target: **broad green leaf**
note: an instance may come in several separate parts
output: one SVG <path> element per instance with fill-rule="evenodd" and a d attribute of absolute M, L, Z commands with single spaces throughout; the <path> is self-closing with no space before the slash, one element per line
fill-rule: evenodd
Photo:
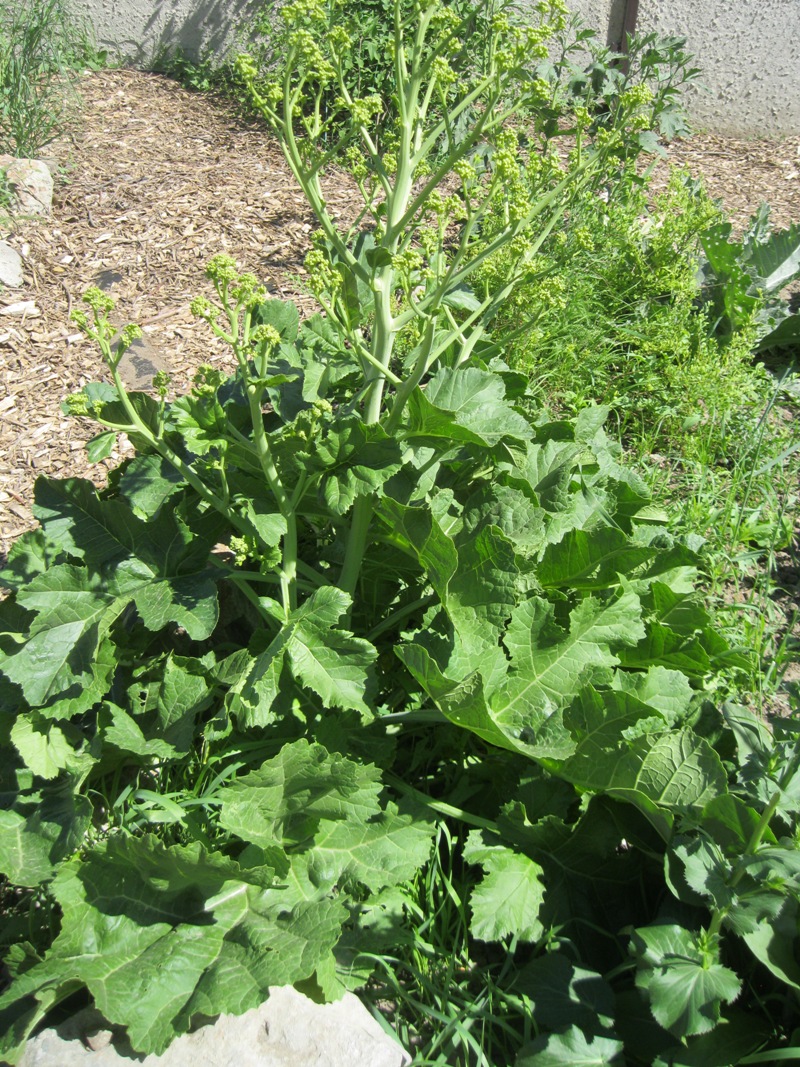
<path fill-rule="evenodd" d="M 766 241 L 756 241 L 748 243 L 747 250 L 748 265 L 752 264 L 757 271 L 761 288 L 768 294 L 778 291 L 800 276 L 800 227 L 793 223 L 789 228 L 771 233 Z"/>
<path fill-rule="evenodd" d="M 351 599 L 344 592 L 330 585 L 315 591 L 308 599 L 290 618 L 292 633 L 286 652 L 293 672 L 303 685 L 314 691 L 327 707 L 333 706 L 357 710 L 367 715 L 372 714 L 365 698 L 368 685 L 368 670 L 378 654 L 369 642 L 355 637 L 348 631 L 336 628 L 339 621 L 349 608 Z"/>
<path fill-rule="evenodd" d="M 205 640 L 212 634 L 218 618 L 216 575 L 210 569 L 199 574 L 171 577 L 139 571 L 142 580 L 138 589 L 134 590 L 134 601 L 145 627 L 155 632 L 172 622 L 182 627 L 190 637 L 196 640 Z M 133 574 L 132 567 L 126 573 Z"/>
<path fill-rule="evenodd" d="M 53 876 L 59 863 L 80 846 L 84 834 L 91 822 L 92 812 L 90 803 L 85 798 L 73 795 L 71 784 L 64 788 L 47 792 L 28 815 L 17 811 L 0 811 L 0 871 L 12 885 L 33 887 Z"/>
<path fill-rule="evenodd" d="M 31 579 L 56 563 L 59 556 L 63 555 L 62 550 L 47 539 L 42 529 L 29 530 L 15 540 L 9 550 L 5 564 L 0 571 L 0 586 L 12 589 L 24 588 Z"/>
<path fill-rule="evenodd" d="M 785 902 L 781 910 L 777 916 L 761 920 L 754 929 L 743 933 L 742 937 L 755 958 L 766 967 L 781 981 L 797 992 L 800 992 L 800 965 L 798 961 L 798 944 L 800 940 L 800 910 L 797 899 L 789 897 Z"/>
<path fill-rule="evenodd" d="M 208 707 L 214 697 L 204 673 L 197 670 L 197 661 L 169 655 L 165 663 L 158 687 L 153 726 L 163 738 L 181 752 L 189 752 L 194 741 L 198 716 Z"/>
<path fill-rule="evenodd" d="M 623 1043 L 615 1038 L 594 1034 L 587 1035 L 584 1031 L 574 1026 L 564 1033 L 542 1036 L 522 1049 L 515 1062 L 515 1067 L 623 1067 Z"/>
<path fill-rule="evenodd" d="M 588 533 L 583 530 L 570 530 L 558 544 L 546 546 L 537 574 L 542 586 L 580 590 L 601 590 L 618 585 L 620 573 L 630 580 L 639 568 L 653 558 L 658 550 L 651 545 L 634 544 L 621 530 L 607 528 Z"/>
<path fill-rule="evenodd" d="M 754 756 L 766 761 L 773 748 L 773 737 L 766 725 L 752 710 L 742 705 L 726 702 L 723 706 L 722 711 L 725 721 L 735 735 L 740 765 L 744 765 L 749 758 Z"/>
<path fill-rule="evenodd" d="M 287 908 L 281 902 L 280 886 L 272 889 L 273 874 L 268 868 L 246 869 L 218 854 L 209 854 L 198 844 L 167 847 L 150 839 L 116 838 L 81 862 L 75 859 L 62 868 L 52 886 L 63 912 L 62 929 L 44 960 L 29 968 L 0 998 L 0 1011 L 27 996 L 42 997 L 49 988 L 79 981 L 87 986 L 102 1014 L 112 1023 L 125 1026 L 135 1050 L 160 1054 L 177 1034 L 187 1031 L 195 1014 L 240 1013 L 263 1002 L 270 985 L 290 984 L 310 977 L 338 939 L 347 911 L 330 896 Z"/>
<path fill-rule="evenodd" d="M 731 794 L 725 794 L 713 798 L 705 807 L 702 816 L 703 830 L 707 833 L 731 856 L 742 856 L 760 824 L 760 814 L 753 808 L 749 807 L 739 798 Z M 776 839 L 768 827 L 761 839 L 774 844 Z"/>
<path fill-rule="evenodd" d="M 472 916 L 470 927 L 473 936 L 485 941 L 494 941 L 512 937 L 531 942 L 539 939 L 544 931 L 539 916 L 545 888 L 542 878 L 542 868 L 527 856 L 488 839 L 484 831 L 472 830 L 468 836 L 463 853 L 465 862 L 482 865 L 485 873 L 483 879 L 470 893 L 470 905 Z"/>
<path fill-rule="evenodd" d="M 457 542 L 458 564 L 448 583 L 443 605 L 463 643 L 476 655 L 497 648 L 498 638 L 503 631 L 517 599 L 516 585 L 518 574 L 512 545 L 496 527 L 487 526 L 476 534 L 460 537 Z"/>
<path fill-rule="evenodd" d="M 86 480 L 75 478 L 57 480 L 41 476 L 35 484 L 33 512 L 44 528 L 47 537 L 50 541 L 95 567 L 129 555 L 134 551 L 140 524 L 123 500 L 100 500 L 93 484 Z"/>
<path fill-rule="evenodd" d="M 175 468 L 159 455 L 147 454 L 136 456 L 126 467 L 119 482 L 119 493 L 127 501 L 134 513 L 140 518 L 149 519 L 157 515 L 162 505 L 184 485 L 183 477 Z"/>
<path fill-rule="evenodd" d="M 36 775 L 45 779 L 53 779 L 63 770 L 73 765 L 75 760 L 75 750 L 58 726 L 31 716 L 20 716 L 11 729 L 11 741 L 30 770 Z"/>
<path fill-rule="evenodd" d="M 90 463 L 94 464 L 106 459 L 110 456 L 116 444 L 117 439 L 117 435 L 116 431 L 105 431 L 88 441 L 86 445 L 87 457 Z"/>
<path fill-rule="evenodd" d="M 117 667 L 117 650 L 112 638 L 108 635 L 100 640 L 91 662 L 91 679 L 79 689 L 72 688 L 49 702 L 36 708 L 37 715 L 42 719 L 53 721 L 67 721 L 97 705 L 107 693 Z"/>
<path fill-rule="evenodd" d="M 711 669 L 711 661 L 699 638 L 695 637 L 688 638 L 678 634 L 656 621 L 648 620 L 646 624 L 646 635 L 635 647 L 621 651 L 619 659 L 622 665 L 636 669 L 646 669 L 657 665 L 680 671 L 692 678 L 704 678 Z"/>
<path fill-rule="evenodd" d="M 734 1067 L 747 1061 L 745 1057 L 762 1047 L 772 1038 L 772 1031 L 767 1019 L 760 1019 L 754 1012 L 729 1009 L 711 1033 L 689 1039 L 685 1045 L 675 1045 L 653 1061 L 653 1067 Z"/>
<path fill-rule="evenodd" d="M 155 756 L 168 759 L 176 754 L 175 746 L 159 738 L 147 738 L 136 720 L 120 707 L 106 702 L 101 710 L 99 718 L 104 743 L 111 745 L 120 751 L 142 757 Z"/>
<path fill-rule="evenodd" d="M 105 585 L 85 569 L 68 564 L 59 564 L 34 578 L 17 596 L 19 604 L 36 612 L 28 640 L 13 654 L 4 659 L 2 669 L 4 674 L 22 687 L 30 706 L 43 705 L 58 695 L 73 694 L 90 685 L 94 676 L 93 665 L 98 645 L 128 601 L 113 584 Z"/>
<path fill-rule="evenodd" d="M 687 884 L 695 893 L 712 901 L 715 908 L 728 908 L 732 902 L 735 895 L 729 884 L 732 872 L 731 867 L 716 844 L 703 835 L 682 840 L 678 838 L 674 845 L 674 852 L 683 865 L 683 874 Z"/>
<path fill-rule="evenodd" d="M 605 601 L 589 597 L 579 603 L 570 614 L 570 627 L 568 633 L 556 622 L 553 605 L 539 597 L 534 597 L 516 607 L 503 640 L 509 652 L 513 669 L 505 686 L 491 694 L 491 706 L 498 713 L 507 713 L 511 707 L 562 707 L 572 699 L 591 668 L 613 666 L 618 662 L 616 651 L 620 646 L 633 644 L 643 634 L 639 598 L 630 590 L 624 587 L 621 596 Z"/>
<path fill-rule="evenodd" d="M 638 673 L 619 671 L 615 672 L 612 687 L 634 694 L 639 700 L 660 712 L 668 722 L 672 722 L 680 716 L 687 712 L 694 692 L 687 678 L 682 672 L 668 669 L 662 666 L 651 667 L 646 673 Z"/>
<path fill-rule="evenodd" d="M 645 815 L 650 801 L 661 807 L 681 811 L 702 807 L 713 798 L 727 792 L 727 775 L 716 753 L 707 742 L 689 729 L 667 732 L 643 733 L 631 728 L 651 716 L 651 709 L 632 694 L 612 690 L 599 692 L 587 686 L 565 714 L 564 721 L 577 743 L 574 755 L 563 764 L 558 773 L 582 788 L 615 796 L 641 806 Z M 632 735 L 626 744 L 626 734 Z"/>
<path fill-rule="evenodd" d="M 545 720 L 548 709 L 526 707 L 522 709 L 511 707 L 496 714 L 487 702 L 482 675 L 475 670 L 459 681 L 447 677 L 422 643 L 409 643 L 395 647 L 396 654 L 435 702 L 446 717 L 455 724 L 469 730 L 490 744 L 516 752 L 528 752 L 528 746 L 521 738 L 530 736 Z"/>
<path fill-rule="evenodd" d="M 268 850 L 275 847 L 308 852 L 305 870 L 312 886 L 330 888 L 343 881 L 356 880 L 374 890 L 409 878 L 426 860 L 429 851 L 431 827 L 415 813 L 402 813 L 393 805 L 381 805 L 379 798 L 382 788 L 379 771 L 375 766 L 359 764 L 303 740 L 285 745 L 278 755 L 225 789 L 220 812 L 220 825 L 249 843 Z"/>
<path fill-rule="evenodd" d="M 419 389 L 412 393 L 407 406 L 408 423 L 406 433 L 410 436 L 487 445 L 498 444 L 505 436 L 528 441 L 532 435 L 532 429 L 526 419 L 515 411 L 505 400 L 505 385 L 498 375 L 473 368 L 453 370 L 444 367 L 431 380 L 424 391 Z"/>
<path fill-rule="evenodd" d="M 578 1027 L 585 1032 L 591 1032 L 599 1027 L 611 1027 L 615 1011 L 614 995 L 610 986 L 600 975 L 579 966 L 562 951 L 550 951 L 523 966 L 515 977 L 514 987 L 533 1000 L 533 1012 L 537 1025 L 558 1032 L 572 1026 Z"/>
<path fill-rule="evenodd" d="M 473 530 L 488 526 L 496 526 L 512 544 L 515 551 L 533 555 L 545 544 L 545 529 L 543 512 L 536 502 L 532 492 L 526 492 L 526 482 L 508 477 L 508 484 L 502 484 L 497 481 L 482 485 L 470 496 L 465 505 L 464 520 L 468 529 Z"/>
<path fill-rule="evenodd" d="M 13 655 L 2 657 L 2 671 L 5 676 L 23 688 L 30 706 L 42 705 L 60 695 L 76 695 L 93 681 L 92 665 L 100 637 L 97 625 L 86 625 L 79 620 L 50 627 L 35 634 Z"/>
<path fill-rule="evenodd" d="M 402 458 L 400 446 L 394 438 L 389 437 L 379 425 L 367 425 L 354 415 L 333 423 L 323 435 L 314 439 L 312 452 L 302 454 L 304 466 L 312 473 L 321 475 L 320 494 L 334 515 L 345 515 L 358 496 L 375 494 L 400 469 Z"/>
<path fill-rule="evenodd" d="M 378 513 L 387 525 L 394 541 L 417 558 L 426 576 L 442 601 L 446 600 L 448 584 L 458 565 L 458 552 L 452 539 L 444 532 L 428 507 L 422 506 L 406 506 L 389 497 L 383 497 L 378 506 Z"/>
<path fill-rule="evenodd" d="M 727 775 L 718 755 L 705 739 L 696 735 L 689 728 L 676 732 L 659 736 L 645 756 L 637 775 L 636 787 L 661 805 L 681 810 L 702 807 L 715 797 L 727 792 Z"/>
<path fill-rule="evenodd" d="M 227 445 L 228 427 L 226 414 L 216 394 L 199 396 L 192 393 L 180 396 L 168 407 L 168 421 L 170 430 L 179 434 L 185 447 L 197 456 L 224 451 Z"/>
<path fill-rule="evenodd" d="M 254 324 L 264 324 L 273 326 L 279 333 L 283 342 L 291 344 L 297 338 L 299 327 L 299 312 L 294 303 L 273 298 L 260 304 L 253 310 L 252 319 Z"/>
<path fill-rule="evenodd" d="M 722 1004 L 734 1001 L 740 992 L 741 982 L 734 972 L 718 961 L 718 947 L 700 944 L 699 936 L 680 926 L 664 924 L 640 928 L 632 932 L 631 950 L 637 960 L 636 985 L 647 993 L 652 1012 L 657 1022 L 676 1036 L 683 1038 L 711 1031 L 719 1021 Z"/>

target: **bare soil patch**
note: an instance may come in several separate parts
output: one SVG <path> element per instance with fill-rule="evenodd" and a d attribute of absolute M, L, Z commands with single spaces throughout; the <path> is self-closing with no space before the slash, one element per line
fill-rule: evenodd
<path fill-rule="evenodd" d="M 91 477 L 99 483 L 122 456 L 117 452 L 104 464 L 90 466 L 83 446 L 93 429 L 61 414 L 63 397 L 104 375 L 99 355 L 68 320 L 88 285 L 99 285 L 115 296 L 119 325 L 132 321 L 142 324 L 146 336 L 133 352 L 128 375 L 144 387 L 158 368 L 170 371 L 176 391 L 184 388 L 201 362 L 230 366 L 230 353 L 188 309 L 193 296 L 212 293 L 203 268 L 213 254 L 223 251 L 234 256 L 242 269 L 254 272 L 278 296 L 295 299 L 309 312 L 314 303 L 302 290 L 302 262 L 315 222 L 273 138 L 262 127 L 244 122 L 228 103 L 188 92 L 164 77 L 124 69 L 88 74 L 82 86 L 85 107 L 80 128 L 47 150 L 60 169 L 51 219 L 16 220 L 0 232 L 25 257 L 25 288 L 0 292 L 0 552 L 33 523 L 33 484 L 38 475 Z M 800 137 L 774 141 L 730 141 L 705 134 L 671 147 L 670 158 L 705 179 L 710 193 L 722 200 L 740 228 L 763 199 L 773 206 L 773 224 L 784 226 L 800 216 Z M 352 184 L 343 175 L 326 187 L 329 205 L 347 221 L 355 209 Z M 21 302 L 30 308 L 23 314 L 12 309 Z"/>

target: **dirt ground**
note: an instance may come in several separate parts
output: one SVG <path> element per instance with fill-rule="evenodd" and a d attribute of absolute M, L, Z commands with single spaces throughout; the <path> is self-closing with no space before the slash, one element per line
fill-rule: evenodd
<path fill-rule="evenodd" d="M 103 374 L 98 354 L 69 321 L 69 314 L 89 284 L 101 285 L 116 298 L 118 322 L 139 321 L 146 335 L 133 352 L 128 374 L 146 384 L 156 369 L 169 369 L 176 389 L 182 389 L 200 363 L 230 364 L 230 354 L 188 310 L 192 297 L 211 292 L 203 269 L 210 256 L 223 250 L 266 282 L 275 295 L 295 298 L 308 311 L 313 303 L 302 293 L 302 262 L 314 221 L 273 139 L 264 129 L 244 123 L 227 103 L 189 92 L 165 77 L 128 70 L 108 70 L 87 75 L 81 90 L 86 105 L 79 126 L 43 153 L 58 165 L 52 217 L 0 223 L 0 235 L 22 254 L 25 266 L 24 288 L 0 291 L 0 553 L 34 523 L 30 507 L 37 475 L 86 476 L 100 482 L 121 457 L 115 453 L 105 464 L 90 466 L 83 446 L 92 429 L 64 416 L 59 408 L 63 397 Z M 704 177 L 710 193 L 722 200 L 737 226 L 742 226 L 763 199 L 771 204 L 773 223 L 780 227 L 800 218 L 800 137 L 771 141 L 734 141 L 705 134 L 671 147 L 669 159 Z M 346 219 L 355 207 L 351 187 L 344 177 L 325 189 L 329 204 Z"/>

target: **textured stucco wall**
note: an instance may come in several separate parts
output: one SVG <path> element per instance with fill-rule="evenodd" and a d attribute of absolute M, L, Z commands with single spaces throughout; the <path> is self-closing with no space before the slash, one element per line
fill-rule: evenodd
<path fill-rule="evenodd" d="M 703 72 L 703 89 L 692 89 L 687 95 L 687 106 L 695 126 L 718 133 L 748 137 L 800 134 L 800 0 L 639 0 L 638 30 L 683 35 Z M 194 58 L 207 49 L 220 54 L 235 43 L 234 27 L 246 25 L 257 0 L 71 0 L 75 12 L 88 16 L 100 44 L 144 67 L 159 53 L 179 47 Z M 568 0 L 569 6 L 597 31 L 601 39 L 616 47 L 621 39 L 626 0 Z"/>
<path fill-rule="evenodd" d="M 683 35 L 701 70 L 704 90 L 693 89 L 687 94 L 687 107 L 697 127 L 722 134 L 753 137 L 800 133 L 800 0 L 640 0 L 638 27 L 640 31 Z"/>
<path fill-rule="evenodd" d="M 236 27 L 246 26 L 251 12 L 256 5 L 256 0 L 70 0 L 70 7 L 78 16 L 87 18 L 94 31 L 98 45 L 144 69 L 159 55 L 179 48 L 193 59 L 208 51 L 221 55 L 236 43 Z"/>

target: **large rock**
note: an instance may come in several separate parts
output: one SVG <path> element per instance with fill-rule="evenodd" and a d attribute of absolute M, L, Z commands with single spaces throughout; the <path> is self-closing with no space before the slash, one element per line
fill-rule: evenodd
<path fill-rule="evenodd" d="M 5 241 L 0 241 L 0 286 L 18 288 L 23 285 L 23 261 L 18 252 Z"/>
<path fill-rule="evenodd" d="M 22 159 L 6 155 L 0 155 L 0 168 L 5 174 L 5 179 L 10 187 L 12 198 L 11 210 L 13 214 L 30 215 L 48 215 L 51 209 L 53 194 L 53 179 L 47 165 L 41 160 Z"/>
<path fill-rule="evenodd" d="M 94 1009 L 87 1009 L 56 1028 L 45 1030 L 29 1041 L 19 1067 L 406 1067 L 411 1061 L 404 1049 L 387 1035 L 355 996 L 348 994 L 340 1001 L 320 1006 L 289 986 L 273 989 L 267 1002 L 241 1016 L 225 1015 L 192 1033 L 178 1037 L 161 1056 L 137 1057 L 121 1033 L 109 1026 Z"/>

